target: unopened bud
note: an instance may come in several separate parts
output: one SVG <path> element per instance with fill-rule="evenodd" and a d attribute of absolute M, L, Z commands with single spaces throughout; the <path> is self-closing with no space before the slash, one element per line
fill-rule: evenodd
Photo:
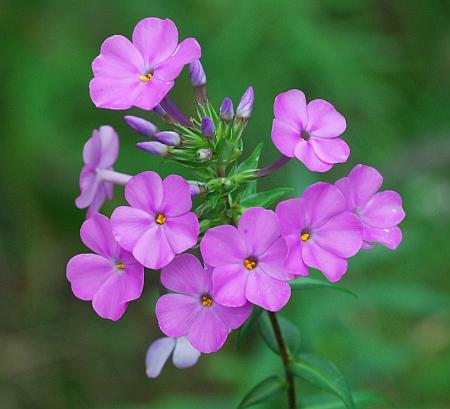
<path fill-rule="evenodd" d="M 252 86 L 249 86 L 243 95 L 237 108 L 236 114 L 236 118 L 249 119 L 252 111 L 254 100 L 254 91 Z"/>
<path fill-rule="evenodd" d="M 163 157 L 168 155 L 169 151 L 169 147 L 166 145 L 159 142 L 153 141 L 149 142 L 141 142 L 137 144 L 138 147 L 143 150 L 155 156 L 161 156 Z"/>
<path fill-rule="evenodd" d="M 181 139 L 179 134 L 173 131 L 163 131 L 157 133 L 153 135 L 154 139 L 155 139 L 163 144 L 173 146 L 178 146 L 180 143 Z"/>
<path fill-rule="evenodd" d="M 133 116 L 124 116 L 124 121 L 136 132 L 140 135 L 147 137 L 152 137 L 157 131 L 158 133 L 158 128 L 151 122 L 139 117 Z"/>
<path fill-rule="evenodd" d="M 190 193 L 191 197 L 194 197 L 200 195 L 201 191 L 199 186 L 196 184 L 189 184 Z"/>
<path fill-rule="evenodd" d="M 198 87 L 206 84 L 206 75 L 200 60 L 197 59 L 191 63 L 190 64 L 189 69 L 189 73 L 192 85 L 195 87 Z"/>
<path fill-rule="evenodd" d="M 198 159 L 203 160 L 208 160 L 212 157 L 212 153 L 211 150 L 207 149 L 200 149 L 197 151 L 197 155 Z"/>
<path fill-rule="evenodd" d="M 233 104 L 231 99 L 227 97 L 222 101 L 222 103 L 220 107 L 220 118 L 227 122 L 232 120 L 234 115 Z"/>
<path fill-rule="evenodd" d="M 208 117 L 204 117 L 201 122 L 201 127 L 200 125 L 201 133 L 206 137 L 212 137 L 215 133 L 215 125 L 212 119 Z"/>

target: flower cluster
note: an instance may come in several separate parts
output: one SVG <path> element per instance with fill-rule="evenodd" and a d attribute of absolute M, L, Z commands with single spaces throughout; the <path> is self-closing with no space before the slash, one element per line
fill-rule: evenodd
<path fill-rule="evenodd" d="M 342 137 L 346 127 L 345 118 L 328 102 L 317 98 L 307 103 L 304 92 L 296 89 L 281 93 L 275 97 L 271 139 L 282 156 L 273 164 L 263 168 L 258 165 L 260 146 L 244 161 L 239 160 L 243 150 L 243 132 L 252 112 L 255 92 L 251 86 L 244 93 L 235 111 L 232 100 L 226 97 L 217 111 L 208 100 L 206 74 L 200 61 L 201 51 L 196 39 L 190 38 L 178 43 L 178 31 L 173 21 L 147 17 L 134 28 L 131 42 L 124 36 L 116 35 L 106 39 L 92 65 L 94 76 L 90 84 L 91 99 L 98 108 L 127 109 L 134 106 L 151 111 L 168 129 L 161 131 L 147 119 L 128 115 L 123 118 L 134 131 L 145 139 L 136 145 L 143 151 L 194 169 L 196 179 L 189 181 L 175 174 L 163 178 L 155 171 L 146 171 L 133 176 L 117 172 L 112 168 L 118 156 L 118 134 L 108 125 L 95 130 L 83 149 L 84 166 L 80 176 L 81 195 L 75 200 L 78 208 L 88 208 L 87 217 L 81 228 L 81 240 L 95 254 L 81 254 L 72 258 L 67 265 L 67 277 L 77 298 L 91 301 L 97 314 L 104 318 L 118 320 L 126 310 L 128 303 L 140 297 L 144 283 L 144 269 L 159 270 L 161 283 L 166 289 L 157 301 L 155 309 L 159 327 L 167 337 L 156 339 L 147 352 L 147 375 L 157 377 L 172 351 L 174 364 L 181 368 L 195 365 L 201 353 L 213 353 L 222 347 L 231 331 L 240 327 L 248 318 L 254 305 L 272 312 L 281 310 L 291 298 L 290 280 L 309 275 L 311 269 L 318 269 L 331 283 L 340 280 L 347 270 L 349 258 L 377 243 L 394 250 L 402 240 L 399 224 L 405 216 L 400 195 L 393 191 L 379 191 L 383 180 L 378 170 L 361 164 L 334 184 L 319 182 L 310 186 L 298 197 L 281 200 L 286 191 L 256 192 L 257 180 L 276 171 L 292 158 L 298 159 L 311 172 L 326 172 L 336 164 L 348 161 L 350 149 Z M 187 63 L 196 103 L 197 116 L 187 117 L 167 95 Z M 124 193 L 127 205 L 116 207 L 109 219 L 98 212 L 107 198 L 112 200 L 114 184 L 125 186 Z"/>

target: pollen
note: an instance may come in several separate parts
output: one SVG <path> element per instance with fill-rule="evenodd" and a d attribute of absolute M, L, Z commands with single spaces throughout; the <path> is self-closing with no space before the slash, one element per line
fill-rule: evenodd
<path fill-rule="evenodd" d="M 143 82 L 147 82 L 152 79 L 153 75 L 154 74 L 149 73 L 146 75 L 142 75 L 138 78 Z"/>
<path fill-rule="evenodd" d="M 207 308 L 211 307 L 213 303 L 213 300 L 211 296 L 206 294 L 201 296 L 201 302 L 202 306 L 206 307 Z"/>
<path fill-rule="evenodd" d="M 124 270 L 125 268 L 125 267 L 124 263 L 118 263 L 117 265 L 116 263 L 116 268 L 120 270 Z"/>
<path fill-rule="evenodd" d="M 257 265 L 256 260 L 255 260 L 252 258 L 248 258 L 244 260 L 244 264 L 245 268 L 249 270 L 253 270 L 256 266 Z"/>
<path fill-rule="evenodd" d="M 310 234 L 308 233 L 302 233 L 300 237 L 301 240 L 306 242 L 310 238 Z"/>
<path fill-rule="evenodd" d="M 164 214 L 160 213 L 156 216 L 155 220 L 156 222 L 157 223 L 161 225 L 165 223 L 167 219 L 167 218 Z"/>

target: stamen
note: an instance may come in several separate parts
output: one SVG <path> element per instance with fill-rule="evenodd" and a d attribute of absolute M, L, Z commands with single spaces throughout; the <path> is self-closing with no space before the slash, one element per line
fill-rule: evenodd
<path fill-rule="evenodd" d="M 256 260 L 250 257 L 244 260 L 244 264 L 245 268 L 249 270 L 253 270 L 256 266 L 257 264 Z"/>
<path fill-rule="evenodd" d="M 157 223 L 161 225 L 165 223 L 167 219 L 167 218 L 164 214 L 160 213 L 156 216 L 155 220 L 156 222 Z"/>
<path fill-rule="evenodd" d="M 306 242 L 310 238 L 310 234 L 305 232 L 306 233 L 302 233 L 300 237 L 301 240 Z"/>
<path fill-rule="evenodd" d="M 125 267 L 124 263 L 118 263 L 120 264 L 116 264 L 116 268 L 120 270 L 124 270 L 125 268 Z"/>
<path fill-rule="evenodd" d="M 143 82 L 147 82 L 152 79 L 153 75 L 154 74 L 149 73 L 146 75 L 142 75 L 138 78 Z"/>
<path fill-rule="evenodd" d="M 213 300 L 211 296 L 207 294 L 203 294 L 201 298 L 201 302 L 202 306 L 206 307 L 208 308 L 212 306 L 213 302 Z"/>

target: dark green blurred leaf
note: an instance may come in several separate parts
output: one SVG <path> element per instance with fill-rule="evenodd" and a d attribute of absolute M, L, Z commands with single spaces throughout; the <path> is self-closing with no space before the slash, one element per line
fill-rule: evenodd
<path fill-rule="evenodd" d="M 248 392 L 239 405 L 237 409 L 241 409 L 256 405 L 270 400 L 282 393 L 286 389 L 287 385 L 284 379 L 277 376 L 272 376 L 267 378 L 259 383 Z"/>
<path fill-rule="evenodd" d="M 256 306 L 253 306 L 253 308 L 252 312 L 250 316 L 242 326 L 238 329 L 237 340 L 237 348 L 239 349 L 243 342 L 247 336 L 249 331 L 254 325 L 258 320 L 261 314 L 264 310 L 260 307 Z"/>
<path fill-rule="evenodd" d="M 295 325 L 287 319 L 281 316 L 277 315 L 277 317 L 281 331 L 287 347 L 288 351 L 293 355 L 298 351 L 300 344 L 301 337 L 300 332 L 296 325 Z M 270 349 L 275 353 L 279 354 L 279 350 L 277 341 L 275 337 L 271 323 L 269 318 L 267 314 L 264 314 L 258 321 L 258 326 L 261 334 L 264 340 Z"/>
<path fill-rule="evenodd" d="M 331 362 L 317 355 L 309 353 L 300 354 L 298 360 L 290 365 L 289 370 L 296 376 L 306 380 L 313 385 L 333 394 L 340 398 L 348 409 L 355 409 L 355 408 L 350 390 L 345 379 L 338 368 Z"/>
<path fill-rule="evenodd" d="M 251 195 L 241 199 L 240 204 L 245 207 L 253 207 L 257 206 L 262 207 L 269 207 L 283 198 L 294 190 L 291 188 L 275 188 L 275 189 L 268 191 L 251 194 Z"/>
<path fill-rule="evenodd" d="M 259 168 L 258 167 L 258 163 L 260 158 L 262 147 L 262 143 L 259 143 L 255 148 L 248 158 L 238 165 L 236 172 L 239 173 L 250 170 Z"/>
<path fill-rule="evenodd" d="M 291 286 L 292 290 L 315 289 L 320 288 L 328 288 L 344 292 L 353 296 L 358 297 L 355 293 L 348 289 L 342 286 L 339 286 L 333 283 L 315 278 L 309 277 L 302 277 L 297 279 L 296 279 L 289 282 L 290 286 Z"/>
<path fill-rule="evenodd" d="M 346 407 L 339 398 L 333 395 L 313 395 L 311 396 L 307 396 L 300 400 L 299 408 L 304 409 L 345 409 Z M 352 395 L 355 406 L 358 409 L 365 409 L 368 405 L 379 404 L 386 404 L 387 401 L 381 394 L 368 391 L 354 391 Z"/>

